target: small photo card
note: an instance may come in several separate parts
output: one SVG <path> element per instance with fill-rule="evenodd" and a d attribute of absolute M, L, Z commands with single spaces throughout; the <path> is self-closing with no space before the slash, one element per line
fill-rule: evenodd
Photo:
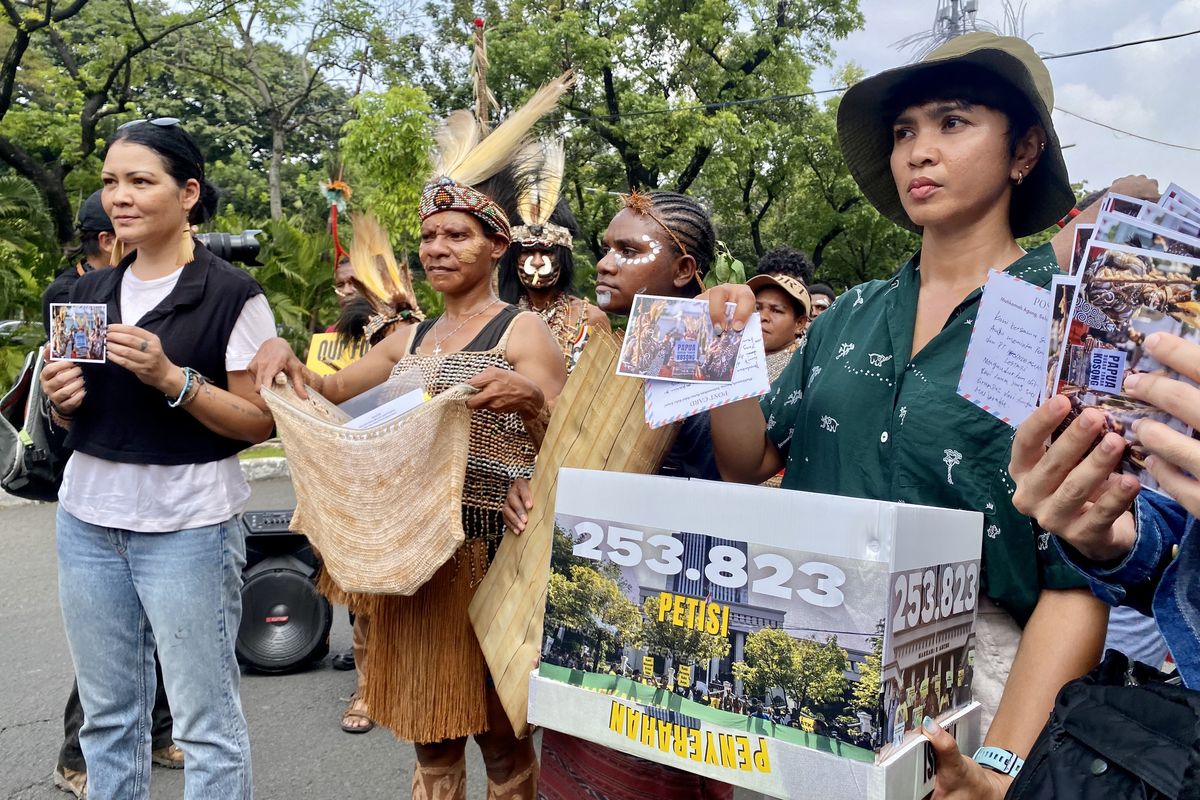
<path fill-rule="evenodd" d="M 769 391 L 770 381 L 767 368 L 759 314 L 754 313 L 743 332 L 734 378 L 730 383 L 713 385 L 680 383 L 650 379 L 645 381 L 645 418 L 649 428 L 657 428 L 738 400 L 754 397 L 760 397 Z"/>
<path fill-rule="evenodd" d="M 104 363 L 106 357 L 107 306 L 103 304 L 71 303 L 52 303 L 50 307 L 50 343 L 51 347 L 50 360 L 95 363 Z"/>
<path fill-rule="evenodd" d="M 684 383 L 729 383 L 733 378 L 742 336 L 727 325 L 724 335 L 718 336 L 710 318 L 709 305 L 706 301 L 645 295 L 638 295 L 634 299 L 617 371 L 618 375 Z"/>

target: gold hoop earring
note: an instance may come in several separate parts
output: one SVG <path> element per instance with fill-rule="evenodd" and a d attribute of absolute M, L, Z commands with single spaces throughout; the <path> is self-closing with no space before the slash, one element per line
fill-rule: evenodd
<path fill-rule="evenodd" d="M 194 243 L 190 226 L 185 224 L 183 229 L 178 253 L 177 266 L 184 266 L 194 260 Z"/>

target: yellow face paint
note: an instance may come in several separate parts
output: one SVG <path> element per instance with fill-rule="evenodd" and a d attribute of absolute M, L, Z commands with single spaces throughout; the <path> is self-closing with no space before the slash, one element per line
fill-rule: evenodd
<path fill-rule="evenodd" d="M 463 244 L 456 254 L 457 260 L 464 264 L 473 264 L 477 262 L 479 253 L 484 243 L 477 238 L 470 242 Z"/>

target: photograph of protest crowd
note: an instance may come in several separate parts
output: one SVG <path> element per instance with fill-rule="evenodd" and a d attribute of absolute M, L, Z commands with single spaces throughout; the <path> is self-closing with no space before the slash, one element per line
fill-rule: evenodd
<path fill-rule="evenodd" d="M 106 356 L 107 305 L 102 304 L 56 304 L 51 304 L 50 331 L 51 361 L 105 362 Z"/>
<path fill-rule="evenodd" d="M 882 712 L 876 723 L 880 730 L 880 758 L 884 759 L 911 737 L 918 735 L 924 718 L 941 719 L 970 702 L 975 643 L 975 618 L 979 595 L 980 565 L 978 561 L 938 565 L 891 575 L 890 625 L 883 648 L 881 671 L 883 690 Z M 994 525 L 985 535 L 998 535 Z"/>
<path fill-rule="evenodd" d="M 667 577 L 641 560 L 623 567 L 605 557 L 591 558 L 587 521 L 560 514 L 557 518 L 540 675 L 596 691 L 617 694 L 713 724 L 838 753 L 849 758 L 873 762 L 884 735 L 877 722 L 883 718 L 879 668 L 883 649 L 883 619 L 859 629 L 844 616 L 836 633 L 813 606 L 796 597 L 786 602 L 747 590 L 747 586 L 723 586 L 709 579 L 711 562 L 745 564 L 762 550 L 754 545 L 690 533 L 645 530 L 645 541 L 678 553 L 679 572 Z M 874 584 L 881 593 L 887 574 L 858 571 L 851 591 Z"/>
<path fill-rule="evenodd" d="M 683 382 L 728 382 L 733 378 L 742 332 L 729 330 L 719 336 L 715 333 L 707 302 L 686 299 L 645 296 L 639 296 L 635 301 L 631 312 L 618 370 L 619 375 Z"/>

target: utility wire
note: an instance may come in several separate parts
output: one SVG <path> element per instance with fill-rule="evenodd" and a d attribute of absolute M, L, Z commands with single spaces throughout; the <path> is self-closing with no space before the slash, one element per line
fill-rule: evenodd
<path fill-rule="evenodd" d="M 1128 42 L 1083 50 L 1042 56 L 1043 60 L 1048 60 L 1078 56 L 1114 50 L 1132 46 L 1176 39 L 1200 34 L 1200 29 L 1190 31 Z"/>
<path fill-rule="evenodd" d="M 1164 141 L 1124 130 L 1059 107 L 1055 105 L 1055 110 L 1070 116 L 1089 123 L 1129 137 L 1168 147 L 1194 152 L 1200 152 L 1200 147 L 1190 146 Z"/>

